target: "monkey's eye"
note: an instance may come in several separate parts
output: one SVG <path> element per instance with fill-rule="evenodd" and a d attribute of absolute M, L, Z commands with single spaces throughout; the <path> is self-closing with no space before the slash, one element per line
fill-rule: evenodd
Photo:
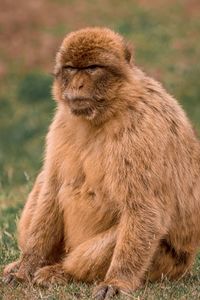
<path fill-rule="evenodd" d="M 100 69 L 101 68 L 103 67 L 99 65 L 91 65 L 89 66 L 88 66 L 85 68 L 87 72 L 92 73 L 93 73 Z"/>
<path fill-rule="evenodd" d="M 69 65 L 64 65 L 66 66 L 62 66 L 64 67 L 62 68 L 64 72 L 70 73 L 74 73 L 78 70 L 76 68 Z"/>

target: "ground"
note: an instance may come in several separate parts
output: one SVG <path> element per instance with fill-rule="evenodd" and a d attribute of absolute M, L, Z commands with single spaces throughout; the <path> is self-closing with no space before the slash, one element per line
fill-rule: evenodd
<path fill-rule="evenodd" d="M 95 1 L 85 0 L 42 0 L 21 0 L 17 1 L 7 0 L 1 0 L 0 19 L 0 125 L 0 275 L 4 265 L 17 258 L 19 254 L 16 241 L 16 224 L 28 193 L 41 166 L 46 133 L 54 112 L 55 105 L 51 97 L 52 72 L 55 54 L 64 36 L 72 30 L 91 25 L 108 26 L 124 35 L 133 44 L 135 61 L 143 70 L 163 83 L 167 90 L 176 97 L 187 112 L 197 132 L 200 133 L 200 87 L 199 83 L 200 73 L 200 0 L 128 0 L 124 1 L 116 0 L 99 0 Z M 194 268 L 190 276 L 173 283 L 164 280 L 160 283 L 152 285 L 147 284 L 144 289 L 133 294 L 133 299 L 196 299 L 200 299 L 200 254 L 196 260 Z M 91 286 L 80 284 L 73 284 L 63 288 L 55 287 L 50 290 L 45 290 L 31 286 L 20 285 L 16 287 L 5 286 L 0 280 L 0 299 L 8 300 L 13 299 L 90 299 Z"/>

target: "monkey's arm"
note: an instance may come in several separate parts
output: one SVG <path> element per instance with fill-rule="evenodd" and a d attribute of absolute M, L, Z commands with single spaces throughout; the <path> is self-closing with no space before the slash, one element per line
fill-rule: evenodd
<path fill-rule="evenodd" d="M 143 204 L 139 207 L 131 214 L 129 209 L 124 211 L 121 221 L 121 223 L 119 226 L 120 230 L 112 262 L 109 270 L 106 276 L 106 280 L 111 281 L 118 281 L 117 277 L 129 288 L 137 288 L 145 272 L 148 268 L 155 251 L 158 245 L 160 239 L 164 232 L 159 221 L 160 221 L 160 217 L 156 211 L 154 211 L 154 207 Z"/>
<path fill-rule="evenodd" d="M 25 248 L 23 250 L 21 262 L 19 270 L 16 274 L 16 277 L 23 279 L 25 279 L 30 276 L 32 276 L 37 268 L 47 263 L 53 247 L 56 247 L 62 239 L 63 235 L 63 225 L 62 212 L 60 212 L 57 196 L 59 187 L 57 180 L 56 173 L 56 168 L 52 166 L 48 166 L 44 172 L 44 182 L 42 186 L 40 191 L 35 209 L 28 232 L 28 237 Z"/>
<path fill-rule="evenodd" d="M 125 291 L 137 289 L 142 283 L 145 273 L 149 268 L 152 260 L 161 238 L 166 234 L 170 221 L 170 213 L 166 214 L 167 204 L 162 193 L 164 173 L 162 158 L 165 145 L 161 142 L 158 146 L 151 142 L 151 139 L 146 139 L 144 134 L 144 139 L 141 132 L 140 136 L 133 133 L 129 136 L 125 135 L 121 141 L 121 147 L 112 146 L 113 157 L 108 162 L 107 169 L 112 172 L 107 178 L 107 182 L 111 177 L 110 184 L 111 199 L 116 199 L 121 208 L 121 217 L 115 250 L 112 258 L 111 263 L 102 286 L 99 286 L 95 294 L 97 299 L 104 299 L 106 294 L 113 293 L 105 290 L 109 290 L 109 286 L 113 286 Z M 163 197 L 162 201 L 159 196 Z"/>
<path fill-rule="evenodd" d="M 25 250 L 26 243 L 28 239 L 28 232 L 35 209 L 37 202 L 38 197 L 41 189 L 43 179 L 42 172 L 37 176 L 37 178 L 31 192 L 30 193 L 27 200 L 21 216 L 20 219 L 18 227 L 18 243 L 21 251 L 23 252 L 24 248 Z M 4 281 L 8 283 L 12 280 L 12 274 L 16 272 L 17 272 L 18 269 L 20 265 L 20 259 L 18 259 L 18 260 L 7 265 L 6 266 L 3 271 Z"/>
<path fill-rule="evenodd" d="M 104 299 L 105 295 L 111 293 L 115 293 L 117 289 L 125 292 L 137 289 L 142 283 L 143 277 L 149 266 L 163 233 L 163 229 L 160 224 L 160 217 L 149 199 L 148 203 L 143 202 L 141 205 L 134 205 L 131 207 L 127 205 L 124 209 L 120 224 L 119 225 L 119 229 L 116 246 L 114 252 L 111 263 L 103 283 L 99 285 L 94 293 L 95 299 Z"/>
<path fill-rule="evenodd" d="M 23 251 L 25 247 L 28 237 L 28 232 L 35 210 L 37 203 L 38 198 L 41 190 L 44 178 L 43 173 L 44 172 L 40 172 L 36 179 L 33 187 L 32 190 L 29 195 L 19 221 L 18 228 L 18 243 L 21 251 Z"/>

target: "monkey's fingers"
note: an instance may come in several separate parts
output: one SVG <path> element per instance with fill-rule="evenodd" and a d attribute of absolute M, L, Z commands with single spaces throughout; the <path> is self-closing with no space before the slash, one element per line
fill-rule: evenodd
<path fill-rule="evenodd" d="M 68 283 L 70 279 L 70 276 L 64 272 L 61 265 L 59 264 L 55 264 L 57 265 L 52 265 L 43 267 L 38 270 L 34 275 L 34 279 L 33 280 L 34 284 L 36 284 L 43 287 L 50 287 L 50 286 L 55 284 L 64 285 Z"/>
<path fill-rule="evenodd" d="M 6 265 L 3 271 L 3 276 L 5 276 L 5 278 L 8 274 L 13 273 L 15 273 L 19 268 L 20 264 L 20 260 L 16 261 L 13 262 Z"/>
<path fill-rule="evenodd" d="M 17 278 L 16 278 L 15 274 L 18 270 L 20 266 L 20 260 L 13 262 L 5 266 L 4 270 L 3 271 L 3 277 L 2 279 L 3 283 L 8 284 L 14 284 L 18 282 Z"/>
<path fill-rule="evenodd" d="M 95 288 L 92 296 L 94 300 L 107 300 L 111 299 L 117 295 L 118 295 L 120 290 L 119 289 L 118 287 L 110 285 L 100 285 Z"/>
<path fill-rule="evenodd" d="M 25 279 L 17 276 L 17 273 L 11 273 L 4 275 L 2 280 L 3 282 L 3 283 L 11 285 L 16 285 L 24 281 L 25 281 Z"/>
<path fill-rule="evenodd" d="M 17 281 L 15 281 L 15 277 L 14 273 L 10 273 L 6 275 L 4 275 L 2 279 L 3 283 L 8 284 L 13 284 Z"/>

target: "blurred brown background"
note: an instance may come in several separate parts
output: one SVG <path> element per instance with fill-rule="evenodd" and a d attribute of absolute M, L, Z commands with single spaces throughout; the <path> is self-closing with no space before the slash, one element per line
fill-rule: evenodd
<path fill-rule="evenodd" d="M 200 0 L 194 0 L 95 0 L 0 0 L 0 274 L 5 264 L 16 259 L 19 254 L 16 242 L 16 222 L 35 177 L 41 166 L 46 133 L 54 113 L 55 104 L 51 96 L 52 73 L 56 51 L 65 35 L 72 30 L 87 26 L 107 26 L 123 34 L 134 46 L 135 61 L 143 70 L 163 83 L 167 90 L 176 97 L 187 112 L 199 134 L 200 131 Z M 155 285 L 150 285 L 135 293 L 134 299 L 142 300 L 189 299 L 200 299 L 200 254 L 190 278 L 171 283 L 164 281 Z M 19 285 L 15 288 L 4 285 L 0 278 L 0 299 L 10 300 L 67 299 L 90 299 L 90 288 L 85 285 L 75 284 L 45 290 Z"/>
<path fill-rule="evenodd" d="M 124 35 L 134 46 L 136 63 L 143 68 L 146 72 L 162 82 L 169 92 L 173 94 L 185 108 L 197 129 L 200 130 L 200 86 L 199 82 L 200 74 L 200 0 L 194 0 L 139 0 L 127 1 L 112 0 L 108 1 L 102 0 L 93 1 L 89 0 L 28 0 L 0 0 L 0 135 L 0 185 L 5 190 L 11 186 L 25 186 L 28 178 L 33 178 L 41 165 L 44 138 L 54 110 L 54 104 L 51 98 L 51 88 L 52 78 L 50 74 L 53 69 L 55 54 L 64 36 L 70 31 L 87 26 L 108 26 Z"/>

